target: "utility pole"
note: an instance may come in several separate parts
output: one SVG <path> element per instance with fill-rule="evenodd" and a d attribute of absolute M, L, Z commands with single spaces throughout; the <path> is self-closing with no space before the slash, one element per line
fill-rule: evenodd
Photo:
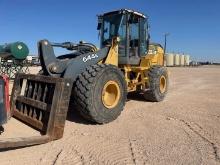
<path fill-rule="evenodd" d="M 163 64 L 164 66 L 166 52 L 167 42 L 167 37 L 168 35 L 169 37 L 170 33 L 165 33 L 164 36 L 164 51 Z"/>

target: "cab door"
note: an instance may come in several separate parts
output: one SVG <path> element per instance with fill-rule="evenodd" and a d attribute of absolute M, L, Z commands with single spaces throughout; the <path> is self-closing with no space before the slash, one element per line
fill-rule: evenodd
<path fill-rule="evenodd" d="M 133 14 L 128 14 L 127 16 L 126 14 L 126 19 L 124 19 L 124 23 L 120 26 L 119 33 L 120 35 L 118 36 L 124 36 L 120 43 L 119 44 L 119 64 L 123 64 L 138 65 L 140 64 L 141 57 L 145 56 L 147 53 L 147 24 L 145 18 L 143 18 L 137 15 Z M 126 38 L 126 40 L 123 39 Z"/>

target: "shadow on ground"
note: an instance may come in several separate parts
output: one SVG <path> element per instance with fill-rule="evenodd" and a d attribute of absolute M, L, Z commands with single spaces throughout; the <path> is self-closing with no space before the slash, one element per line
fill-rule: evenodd
<path fill-rule="evenodd" d="M 127 101 L 131 101 L 134 100 L 136 101 L 147 102 L 145 101 L 149 102 L 151 101 L 148 101 L 145 99 L 143 94 L 142 93 L 132 92 L 130 93 L 128 93 L 127 100 Z"/>
<path fill-rule="evenodd" d="M 80 113 L 76 110 L 75 105 L 70 103 L 68 111 L 67 118 L 68 121 L 77 123 L 82 124 L 90 125 L 94 125 L 97 123 L 91 122 L 83 118 Z M 138 93 L 134 92 L 130 93 L 129 93 L 127 97 L 127 102 L 130 101 L 134 100 L 137 101 L 146 102 L 146 100 L 144 98 L 143 94 Z M 70 102 L 72 102 L 71 100 Z"/>
<path fill-rule="evenodd" d="M 95 123 L 89 121 L 83 118 L 81 114 L 77 111 L 74 105 L 70 105 L 68 111 L 67 115 L 67 119 L 65 119 L 71 122 L 82 124 L 89 125 L 95 125 Z"/>

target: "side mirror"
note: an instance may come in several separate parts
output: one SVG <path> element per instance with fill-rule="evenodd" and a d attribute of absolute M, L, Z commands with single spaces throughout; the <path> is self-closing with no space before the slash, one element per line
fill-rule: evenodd
<path fill-rule="evenodd" d="M 98 23 L 97 30 L 100 30 L 102 25 L 102 23 Z"/>
<path fill-rule="evenodd" d="M 97 30 L 100 30 L 102 26 L 103 18 L 103 16 L 98 16 L 98 23 Z"/>

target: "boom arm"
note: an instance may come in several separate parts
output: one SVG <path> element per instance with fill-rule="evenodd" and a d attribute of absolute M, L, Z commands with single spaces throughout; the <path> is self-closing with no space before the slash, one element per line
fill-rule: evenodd
<path fill-rule="evenodd" d="M 45 74 L 48 75 L 55 77 L 59 77 L 70 78 L 74 81 L 80 73 L 88 67 L 88 66 L 96 64 L 107 57 L 109 53 L 109 47 L 104 48 L 100 50 L 83 54 L 81 54 L 71 59 L 59 59 L 55 56 L 53 48 L 55 46 L 59 46 L 59 47 L 75 49 L 77 46 L 73 44 L 65 44 L 51 43 L 47 40 L 40 40 L 38 44 L 38 48 L 40 61 L 42 66 L 42 68 Z M 82 48 L 80 49 L 83 50 L 82 47 L 86 47 L 91 49 L 91 46 L 82 43 L 78 45 L 78 48 Z"/>
<path fill-rule="evenodd" d="M 51 44 L 48 40 L 40 40 L 38 44 L 38 52 L 40 60 L 40 61 L 44 74 L 56 77 L 60 77 L 61 73 L 65 70 L 65 66 L 67 63 L 67 61 L 62 61 L 57 59 L 54 52 L 53 48 Z"/>

